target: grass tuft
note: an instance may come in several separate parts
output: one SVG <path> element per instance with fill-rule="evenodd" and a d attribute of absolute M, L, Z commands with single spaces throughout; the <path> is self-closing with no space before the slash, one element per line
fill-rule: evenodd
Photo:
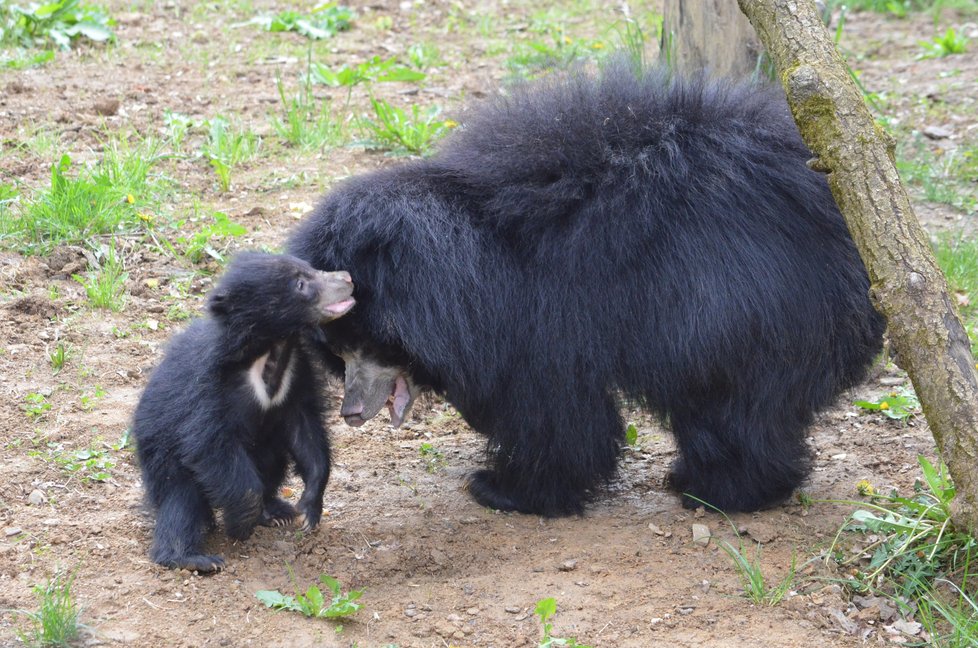
<path fill-rule="evenodd" d="M 374 112 L 374 118 L 364 117 L 360 120 L 360 127 L 365 134 L 368 147 L 382 148 L 397 154 L 406 154 L 423 155 L 430 153 L 432 143 L 458 124 L 452 120 L 439 118 L 441 111 L 438 105 L 423 109 L 416 105 L 412 105 L 409 111 L 392 105 L 383 100 L 371 98 L 371 102 Z"/>
<path fill-rule="evenodd" d="M 73 275 L 73 279 L 82 284 L 85 289 L 88 300 L 91 307 L 110 310 L 116 312 L 121 311 L 124 307 L 126 299 L 126 283 L 128 275 L 124 268 L 123 261 L 113 247 L 105 246 L 95 250 L 94 263 L 90 263 L 89 271 L 82 275 Z"/>
<path fill-rule="evenodd" d="M 20 612 L 33 623 L 30 632 L 18 632 L 19 639 L 27 645 L 49 647 L 68 647 L 79 637 L 81 627 L 79 620 L 80 612 L 71 590 L 74 580 L 74 575 L 59 572 L 44 585 L 34 586 L 34 592 L 40 606 L 36 612 Z"/>
<path fill-rule="evenodd" d="M 159 159 L 156 144 L 148 139 L 132 150 L 126 141 L 116 140 L 106 144 L 102 159 L 93 166 L 86 166 L 75 171 L 71 157 L 65 154 L 52 166 L 50 187 L 0 213 L 0 248 L 12 248 L 27 254 L 42 254 L 59 244 L 88 242 L 101 235 L 131 234 L 143 229 L 147 221 L 141 210 L 157 203 L 169 185 L 152 171 Z"/>

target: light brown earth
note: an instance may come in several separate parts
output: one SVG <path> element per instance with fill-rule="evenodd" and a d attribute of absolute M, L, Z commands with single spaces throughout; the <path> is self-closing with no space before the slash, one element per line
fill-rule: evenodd
<path fill-rule="evenodd" d="M 27 625 L 8 610 L 35 608 L 31 587 L 63 568 L 74 572 L 87 645 L 178 646 L 536 646 L 542 630 L 532 611 L 538 599 L 557 598 L 554 634 L 597 646 L 851 646 L 910 640 L 826 579 L 846 575 L 820 560 L 852 507 L 817 501 L 807 508 L 794 501 L 772 510 L 733 517 L 747 544 L 763 543 L 761 562 L 770 581 L 781 579 L 796 559 L 800 575 L 786 600 L 776 607 L 754 606 L 743 597 L 739 576 L 715 539 L 704 547 L 691 542 L 691 524 L 706 524 L 719 539 L 737 543 L 729 524 L 717 515 L 684 511 L 662 482 L 675 450 L 668 435 L 640 411 L 625 414 L 640 430 L 638 447 L 626 450 L 619 480 L 580 518 L 554 520 L 492 512 L 475 505 L 460 488 L 467 471 L 479 465 L 485 442 L 435 397 L 417 405 L 412 422 L 395 431 L 381 417 L 356 430 L 330 417 L 336 457 L 322 526 L 310 535 L 261 527 L 248 542 L 234 544 L 215 534 L 211 548 L 227 557 L 229 570 L 209 577 L 161 569 L 145 557 L 152 521 L 140 513 L 141 485 L 131 451 L 107 449 L 122 436 L 141 389 L 170 334 L 185 324 L 166 317 L 173 302 L 197 313 L 210 280 L 189 263 L 129 240 L 126 257 L 129 297 L 122 313 L 88 310 L 81 286 L 66 276 L 85 268 L 82 256 L 68 247 L 42 258 L 0 252 L 0 607 L 0 645 L 18 645 L 14 631 Z M 280 74 L 290 85 L 303 66 L 308 41 L 294 34 L 267 34 L 240 24 L 272 3 L 112 3 L 120 44 L 107 48 L 84 46 L 37 70 L 0 72 L 0 181 L 21 183 L 22 191 L 45 186 L 55 157 L 69 151 L 75 160 L 96 160 L 104 132 L 134 129 L 143 135 L 160 135 L 165 108 L 199 118 L 235 114 L 267 139 L 262 156 L 234 172 L 232 192 L 219 193 L 211 170 L 199 159 L 170 160 L 164 168 L 180 188 L 159 218 L 189 213 L 192 198 L 227 214 L 250 231 L 232 247 L 279 246 L 295 221 L 335 179 L 397 161 L 356 147 L 305 155 L 276 144 L 266 115 L 278 108 L 275 80 Z M 313 57 L 331 66 L 400 54 L 421 39 L 436 43 L 449 66 L 434 69 L 421 88 L 399 84 L 377 85 L 376 92 L 399 103 L 439 104 L 456 116 L 464 98 L 482 97 L 503 82 L 509 43 L 531 38 L 537 12 L 568 16 L 568 34 L 611 41 L 612 10 L 577 3 L 567 11 L 519 1 L 403 3 L 381 0 L 362 8 L 353 30 L 313 45 Z M 936 33 L 928 15 L 904 21 L 865 14 L 849 16 L 843 43 L 866 88 L 888 94 L 887 111 L 901 121 L 949 128 L 953 137 L 925 145 L 945 149 L 974 134 L 977 51 L 941 60 L 915 61 L 919 40 Z M 903 374 L 879 367 L 872 379 L 820 416 L 810 432 L 816 467 L 804 490 L 814 500 L 854 499 L 857 480 L 907 490 L 918 475 L 916 454 L 934 455 L 934 447 L 922 418 L 905 425 L 859 412 L 851 400 L 892 390 Z M 287 564 L 304 587 L 324 572 L 364 592 L 361 611 L 339 624 L 266 609 L 253 595 L 258 589 L 292 590 Z M 70 474 L 49 458 L 49 444 L 105 450 L 115 463 L 102 483 Z M 933 231 L 974 227 L 975 215 L 920 202 L 920 215 Z M 62 372 L 53 376 L 48 356 L 61 340 L 75 349 Z M 53 408 L 35 421 L 23 411 L 26 396 L 40 392 Z M 37 153 L 23 147 L 37 128 L 56 137 L 54 150 Z M 95 103 L 115 98 L 121 103 L 116 116 L 97 116 Z M 949 14 L 944 21 L 972 34 L 975 24 Z M 421 456 L 422 443 L 442 453 L 440 459 Z M 848 552 L 860 538 L 844 534 L 841 546 Z M 351 104 L 357 113 L 367 105 L 360 91 Z"/>

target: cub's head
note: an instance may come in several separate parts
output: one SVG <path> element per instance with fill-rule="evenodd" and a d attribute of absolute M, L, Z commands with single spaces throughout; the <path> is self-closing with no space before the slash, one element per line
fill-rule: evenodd
<path fill-rule="evenodd" d="M 214 289 L 209 294 L 207 308 L 210 314 L 241 335 L 277 338 L 289 336 L 309 327 L 315 327 L 344 315 L 354 306 L 353 285 L 349 275 L 346 271 L 326 272 L 316 270 L 305 261 L 291 256 L 253 252 L 239 253 L 232 261 Z"/>

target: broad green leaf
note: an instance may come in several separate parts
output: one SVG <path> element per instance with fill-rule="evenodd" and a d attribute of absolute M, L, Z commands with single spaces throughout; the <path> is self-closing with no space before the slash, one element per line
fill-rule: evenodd
<path fill-rule="evenodd" d="M 543 599 L 537 603 L 534 613 L 540 617 L 541 621 L 545 622 L 556 613 L 556 609 L 557 607 L 555 598 L 554 597 Z"/>
<path fill-rule="evenodd" d="M 284 595 L 276 590 L 263 590 L 256 592 L 255 596 L 268 607 L 278 609 L 285 609 L 295 611 L 301 611 L 294 597 Z"/>

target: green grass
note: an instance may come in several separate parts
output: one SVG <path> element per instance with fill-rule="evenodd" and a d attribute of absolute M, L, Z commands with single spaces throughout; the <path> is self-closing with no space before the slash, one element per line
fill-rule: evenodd
<path fill-rule="evenodd" d="M 921 139 L 917 138 L 900 147 L 897 159 L 897 166 L 902 180 L 920 197 L 929 202 L 949 205 L 965 212 L 974 212 L 978 210 L 978 145 L 963 145 L 939 155 L 934 154 Z"/>
<path fill-rule="evenodd" d="M 430 42 L 419 42 L 408 47 L 405 58 L 405 62 L 413 68 L 421 72 L 425 72 L 432 68 L 446 65 L 446 61 L 442 58 L 439 48 L 434 44 Z"/>
<path fill-rule="evenodd" d="M 178 221 L 175 227 L 177 231 L 182 233 L 175 239 L 175 245 L 170 245 L 172 253 L 181 255 L 192 263 L 197 264 L 208 258 L 223 264 L 229 247 L 234 239 L 247 234 L 247 228 L 233 221 L 223 212 L 213 211 L 199 229 L 193 232 L 185 233 L 194 224 L 200 225 L 203 219 L 199 216 Z"/>
<path fill-rule="evenodd" d="M 82 275 L 73 275 L 73 279 L 79 282 L 85 289 L 89 305 L 93 308 L 104 309 L 116 312 L 120 311 L 124 308 L 126 299 L 126 282 L 128 278 L 122 259 L 113 246 L 106 246 L 94 250 L 96 263 L 90 265 L 88 271 Z"/>
<path fill-rule="evenodd" d="M 52 50 L 45 50 L 39 52 L 22 48 L 14 48 L 16 49 L 5 51 L 0 51 L 0 68 L 4 68 L 14 70 L 20 70 L 33 68 L 42 66 L 54 60 L 56 53 Z"/>
<path fill-rule="evenodd" d="M 515 45 L 512 53 L 504 63 L 507 68 L 515 78 L 529 78 L 538 76 L 552 69 L 565 69 L 577 62 L 588 60 L 599 60 L 607 54 L 608 47 L 604 41 L 573 38 L 567 34 L 563 26 L 556 25 L 548 28 L 543 38 L 519 42 Z"/>
<path fill-rule="evenodd" d="M 731 559 L 740 578 L 745 596 L 754 604 L 774 607 L 779 604 L 795 582 L 796 566 L 794 558 L 785 577 L 773 585 L 766 580 L 760 561 L 762 552 L 760 542 L 756 546 L 753 558 L 748 557 L 748 552 L 742 537 L 737 532 L 738 544 L 737 548 L 725 540 L 719 540 L 718 545 Z"/>
<path fill-rule="evenodd" d="M 194 125 L 193 121 L 189 116 L 166 109 L 164 112 L 163 119 L 166 132 L 166 140 L 174 151 L 180 151 L 182 147 L 184 139 Z"/>
<path fill-rule="evenodd" d="M 43 585 L 36 585 L 33 589 L 39 605 L 37 612 L 19 611 L 32 622 L 32 627 L 28 632 L 18 631 L 18 636 L 21 641 L 29 646 L 50 647 L 66 647 L 72 645 L 79 637 L 81 626 L 79 622 L 80 611 L 71 590 L 75 576 L 59 572 Z"/>
<path fill-rule="evenodd" d="M 11 218 L 12 206 L 14 202 L 18 199 L 19 193 L 15 185 L 11 184 L 0 183 L 0 227 Z"/>
<path fill-rule="evenodd" d="M 852 578 L 849 584 L 857 590 L 872 589 L 882 583 L 895 594 L 910 599 L 926 596 L 936 578 L 968 579 L 967 568 L 973 561 L 977 544 L 971 536 L 954 528 L 951 522 L 951 503 L 956 492 L 943 464 L 934 465 L 922 456 L 918 458 L 924 480 L 916 481 L 912 495 L 902 495 L 894 491 L 887 495 L 876 493 L 872 487 L 861 486 L 862 492 L 870 494 L 870 501 L 853 503 L 859 506 L 837 535 L 830 554 L 837 556 L 840 566 L 848 570 Z M 865 539 L 860 551 L 848 558 L 833 552 L 844 530 L 862 534 Z"/>
<path fill-rule="evenodd" d="M 737 539 L 737 547 L 718 537 L 717 544 L 731 559 L 741 581 L 745 597 L 756 605 L 775 606 L 781 602 L 795 582 L 796 566 L 794 557 L 785 577 L 772 585 L 765 576 L 761 563 L 761 544 L 757 543 L 753 557 L 749 557 L 747 548 L 743 538 L 734 523 L 726 513 L 709 503 L 688 494 L 686 495 L 722 515 L 730 526 Z"/>
<path fill-rule="evenodd" d="M 956 303 L 970 337 L 973 355 L 978 359 L 978 239 L 945 236 L 938 239 L 935 245 L 935 256 L 948 281 L 949 287 L 953 294 L 952 298 Z"/>
<path fill-rule="evenodd" d="M 261 138 L 249 130 L 233 124 L 226 118 L 222 116 L 215 116 L 206 122 L 208 136 L 202 148 L 202 154 L 210 163 L 217 175 L 220 188 L 225 192 L 229 191 L 231 184 L 231 173 L 233 168 L 246 161 L 253 159 L 257 155 L 261 145 Z"/>
<path fill-rule="evenodd" d="M 906 17 L 909 13 L 926 11 L 933 12 L 936 18 L 945 10 L 954 10 L 966 13 L 978 11 L 978 1 L 974 0 L 830 0 L 829 5 L 833 8 L 845 5 L 850 9 L 856 11 L 869 11 L 889 14 L 899 18 Z"/>
<path fill-rule="evenodd" d="M 346 126 L 342 119 L 335 116 L 329 100 L 314 98 L 311 88 L 311 81 L 308 74 L 306 80 L 295 95 L 287 97 L 281 79 L 277 84 L 283 114 L 271 116 L 271 123 L 277 135 L 291 145 L 304 150 L 317 150 L 340 145 L 347 140 Z"/>
<path fill-rule="evenodd" d="M 1 144 L 17 151 L 26 151 L 35 156 L 43 158 L 51 158 L 57 153 L 60 145 L 59 134 L 55 129 L 38 125 L 36 123 L 31 122 L 18 127 L 15 137 Z"/>
<path fill-rule="evenodd" d="M 28 200 L 22 200 L 17 207 L 0 216 L 0 248 L 13 249 L 29 254 L 45 253 L 58 244 L 91 242 L 99 236 L 133 234 L 143 229 L 148 221 L 142 210 L 155 206 L 168 191 L 169 183 L 153 171 L 159 159 L 156 143 L 148 140 L 133 148 L 124 140 L 113 140 L 106 144 L 101 159 L 97 164 L 76 169 L 67 153 L 52 165 L 50 187 L 37 192 Z"/>
<path fill-rule="evenodd" d="M 371 102 L 374 112 L 373 118 L 365 116 L 358 122 L 365 137 L 364 144 L 371 148 L 384 149 L 396 154 L 424 155 L 429 153 L 434 142 L 458 124 L 454 121 L 440 118 L 441 109 L 437 106 L 431 106 L 425 109 L 415 104 L 408 110 L 392 105 L 383 100 L 371 98 Z"/>
<path fill-rule="evenodd" d="M 73 350 L 70 344 L 59 342 L 55 349 L 49 353 L 49 360 L 54 376 L 61 372 L 72 353 Z"/>
<path fill-rule="evenodd" d="M 938 579 L 935 586 L 929 590 L 927 594 L 917 600 L 917 617 L 931 639 L 928 645 L 938 648 L 974 648 L 978 643 L 978 607 L 973 596 L 969 596 L 962 588 L 945 579 Z"/>
<path fill-rule="evenodd" d="M 856 505 L 857 509 L 839 531 L 828 553 L 848 575 L 844 582 L 853 591 L 873 593 L 891 598 L 904 615 L 920 622 L 930 637 L 928 645 L 950 648 L 978 646 L 978 607 L 975 602 L 974 576 L 970 568 L 975 562 L 978 543 L 968 533 L 955 529 L 951 521 L 951 507 L 956 491 L 943 464 L 934 465 L 921 455 L 919 462 L 923 479 L 916 482 L 911 494 L 903 495 L 893 490 L 889 495 L 878 494 L 871 485 L 864 481 L 857 484 L 857 491 L 871 499 L 865 502 L 839 502 Z M 845 552 L 838 549 L 844 532 L 860 534 L 862 538 L 854 552 Z"/>

